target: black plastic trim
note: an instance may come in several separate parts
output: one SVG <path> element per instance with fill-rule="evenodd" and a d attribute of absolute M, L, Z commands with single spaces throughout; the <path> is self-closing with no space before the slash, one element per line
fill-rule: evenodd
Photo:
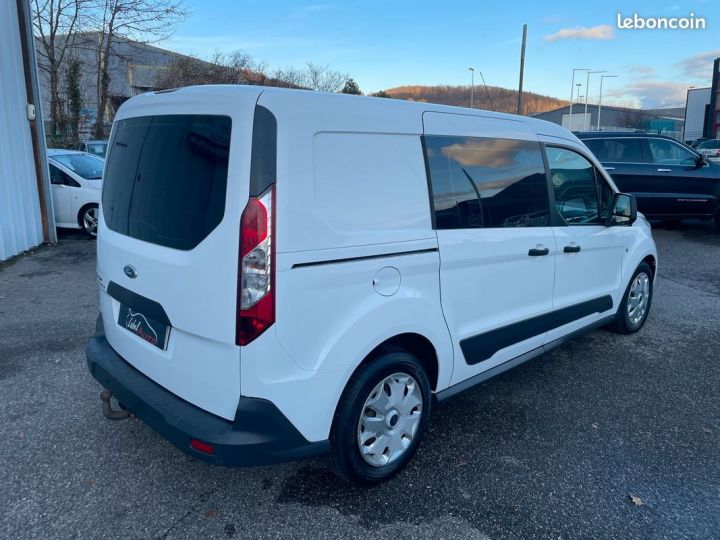
<path fill-rule="evenodd" d="M 256 105 L 254 114 L 250 171 L 250 197 L 258 197 L 266 191 L 270 186 L 276 182 L 277 168 L 277 120 L 271 111 L 260 105 Z"/>
<path fill-rule="evenodd" d="M 445 389 L 435 394 L 435 398 L 439 402 L 454 396 L 479 384 L 500 374 L 526 362 L 539 356 L 574 338 L 607 325 L 615 319 L 616 315 L 610 315 L 581 328 L 551 342 L 485 371 L 481 373 Z"/>
<path fill-rule="evenodd" d="M 427 249 L 422 249 L 407 251 L 386 253 L 374 255 L 351 257 L 339 259 L 312 261 L 293 264 L 292 269 L 314 266 L 324 265 L 375 259 L 399 256 L 421 254 L 426 253 L 437 252 L 439 248 L 425 248 Z"/>
<path fill-rule="evenodd" d="M 171 322 L 163 307 L 158 303 L 123 287 L 112 281 L 110 281 L 107 287 L 106 292 L 113 298 L 122 304 L 130 307 L 148 317 L 154 320 L 162 323 L 168 326 L 172 326 Z"/>
<path fill-rule="evenodd" d="M 95 335 L 86 347 L 87 364 L 92 376 L 105 388 L 111 391 L 122 404 L 136 416 L 181 450 L 199 459 L 215 464 L 229 466 L 248 466 L 270 464 L 322 454 L 330 450 L 328 441 L 308 442 L 272 402 L 260 398 L 240 397 L 234 421 L 229 421 L 201 409 L 185 401 L 162 387 L 127 363 L 109 344 L 105 338 L 102 317 L 98 317 Z M 214 454 L 201 453 L 189 446 L 192 438 L 211 444 L 214 448 Z"/>
<path fill-rule="evenodd" d="M 489 359 L 500 350 L 592 314 L 604 312 L 613 308 L 613 302 L 610 294 L 601 297 L 557 310 L 461 340 L 460 345 L 467 364 L 474 365 Z"/>

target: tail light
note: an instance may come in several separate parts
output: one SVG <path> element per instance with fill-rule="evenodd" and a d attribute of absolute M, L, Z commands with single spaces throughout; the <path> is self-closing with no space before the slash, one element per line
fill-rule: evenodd
<path fill-rule="evenodd" d="M 243 346 L 249 344 L 271 326 L 275 321 L 275 293 L 274 289 L 275 261 L 274 231 L 275 227 L 275 189 L 272 185 L 262 196 L 250 198 L 242 214 L 240 232 L 236 338 L 236 345 Z"/>

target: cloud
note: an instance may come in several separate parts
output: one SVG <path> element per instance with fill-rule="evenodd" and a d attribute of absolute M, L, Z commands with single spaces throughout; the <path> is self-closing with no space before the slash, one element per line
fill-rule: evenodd
<path fill-rule="evenodd" d="M 656 70 L 653 66 L 639 65 L 636 64 L 632 65 L 623 65 L 623 72 L 633 75 L 639 78 L 647 78 L 656 75 Z"/>
<path fill-rule="evenodd" d="M 685 83 L 672 82 L 653 80 L 640 80 L 609 91 L 605 95 L 617 98 L 618 102 L 636 104 L 643 108 L 661 108 L 680 107 L 684 106 L 689 85 Z"/>
<path fill-rule="evenodd" d="M 614 31 L 612 26 L 608 25 L 596 25 L 598 26 L 590 27 L 564 28 L 553 34 L 545 36 L 545 41 L 552 42 L 565 39 L 603 40 L 609 40 L 614 38 Z"/>
<path fill-rule="evenodd" d="M 674 65 L 686 75 L 695 79 L 700 79 L 709 83 L 712 77 L 712 71 L 713 61 L 720 56 L 720 49 L 716 49 L 687 58 Z"/>

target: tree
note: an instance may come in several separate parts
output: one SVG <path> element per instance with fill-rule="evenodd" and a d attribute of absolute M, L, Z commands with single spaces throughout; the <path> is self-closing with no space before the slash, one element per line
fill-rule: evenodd
<path fill-rule="evenodd" d="M 33 0 L 33 25 L 35 34 L 41 42 L 41 47 L 38 51 L 40 58 L 39 67 L 48 72 L 50 101 L 50 135 L 54 137 L 61 135 L 63 128 L 63 113 L 59 90 L 61 75 L 61 70 L 68 47 L 72 45 L 73 38 L 81 23 L 81 11 L 87 6 L 87 0 Z"/>
<path fill-rule="evenodd" d="M 302 78 L 302 86 L 315 90 L 323 92 L 336 92 L 340 90 L 345 82 L 349 78 L 348 75 L 331 69 L 327 65 L 323 66 L 312 63 L 307 63 Z"/>
<path fill-rule="evenodd" d="M 97 113 L 94 137 L 105 138 L 104 121 L 109 102 L 110 72 L 110 60 L 113 54 L 113 44 L 118 37 L 142 43 L 152 43 L 169 37 L 179 23 L 187 16 L 187 12 L 181 0 L 94 0 L 93 23 L 99 29 L 96 58 L 97 76 L 96 82 L 97 92 Z"/>
<path fill-rule="evenodd" d="M 79 133 L 80 129 L 80 115 L 82 107 L 82 95 L 80 87 L 81 77 L 81 62 L 76 59 L 71 59 L 68 64 L 65 74 L 66 78 L 66 93 L 68 105 L 69 133 L 69 137 L 68 144 L 72 147 L 77 147 L 80 141 Z"/>
<path fill-rule="evenodd" d="M 363 95 L 358 85 L 354 79 L 350 78 L 345 82 L 343 89 L 342 87 L 341 93 L 347 94 L 358 95 Z"/>
<path fill-rule="evenodd" d="M 630 109 L 628 108 L 618 113 L 616 121 L 619 127 L 642 130 L 647 129 L 649 124 L 649 117 L 646 112 L 639 109 Z"/>
<path fill-rule="evenodd" d="M 390 94 L 383 90 L 381 90 L 371 95 L 374 97 L 385 98 L 391 98 Z"/>

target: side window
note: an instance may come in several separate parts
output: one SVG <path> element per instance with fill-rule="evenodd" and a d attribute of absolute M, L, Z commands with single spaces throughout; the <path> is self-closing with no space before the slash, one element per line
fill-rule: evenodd
<path fill-rule="evenodd" d="M 63 184 L 64 182 L 63 176 L 63 172 L 57 167 L 49 163 L 49 165 L 51 184 Z"/>
<path fill-rule="evenodd" d="M 612 197 L 612 191 L 601 177 L 597 183 L 595 168 L 586 158 L 575 152 L 565 148 L 547 147 L 546 151 L 550 172 L 551 180 L 557 211 L 568 225 L 602 224 L 604 216 L 609 210 L 608 206 Z"/>
<path fill-rule="evenodd" d="M 550 221 L 548 192 L 545 171 L 540 146 L 537 142 L 501 139 L 443 136 L 426 136 L 424 140 L 432 190 L 436 229 L 528 227 L 548 226 Z"/>
<path fill-rule="evenodd" d="M 687 165 L 691 166 L 695 164 L 696 160 L 695 155 L 689 150 L 671 141 L 663 139 L 656 139 L 650 138 L 648 141 L 652 157 L 654 163 L 658 164 L 675 165 Z"/>
<path fill-rule="evenodd" d="M 584 142 L 597 158 L 600 162 L 615 162 L 638 163 L 643 162 L 642 144 L 640 139 L 636 138 L 618 138 L 614 139 L 591 139 Z"/>

